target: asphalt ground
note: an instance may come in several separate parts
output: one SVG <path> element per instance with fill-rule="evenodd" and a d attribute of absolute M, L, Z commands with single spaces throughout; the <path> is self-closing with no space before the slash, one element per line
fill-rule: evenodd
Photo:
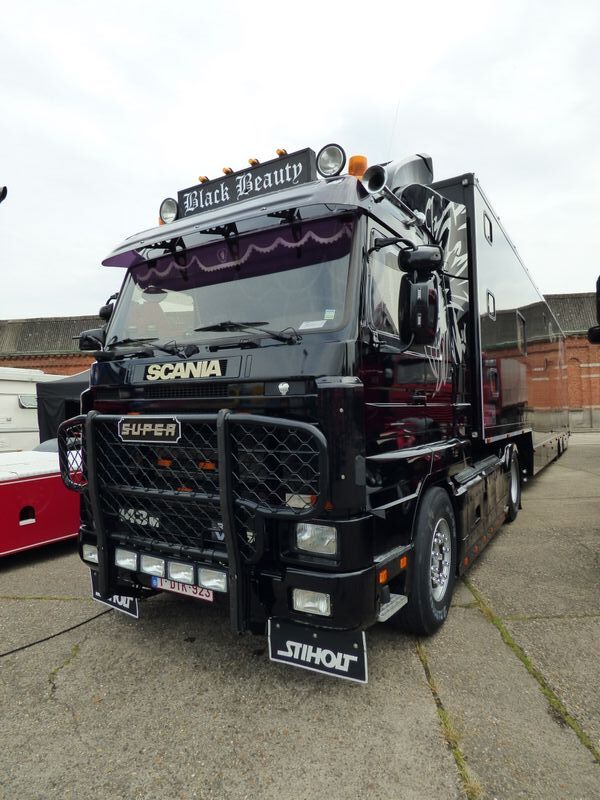
<path fill-rule="evenodd" d="M 577 434 L 564 456 L 527 485 L 519 518 L 502 529 L 455 591 L 452 613 L 440 633 L 423 641 L 398 633 L 389 622 L 368 632 L 369 685 L 361 686 L 269 662 L 264 637 L 235 637 L 229 630 L 226 606 L 210 607 L 166 593 L 143 603 L 138 623 L 91 600 L 89 577 L 71 542 L 0 560 L 0 796 L 3 800 L 117 798 L 136 800 L 210 798 L 312 799 L 385 798 L 589 800 L 600 796 L 600 434 Z"/>

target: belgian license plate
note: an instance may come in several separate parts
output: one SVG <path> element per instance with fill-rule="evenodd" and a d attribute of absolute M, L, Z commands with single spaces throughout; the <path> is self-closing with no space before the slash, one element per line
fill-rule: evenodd
<path fill-rule="evenodd" d="M 269 656 L 271 660 L 317 672 L 361 683 L 367 683 L 368 679 L 366 641 L 365 632 L 330 631 L 299 625 L 286 620 L 268 619 Z"/>
<path fill-rule="evenodd" d="M 152 576 L 152 587 L 158 589 L 172 592 L 180 594 L 213 603 L 214 597 L 213 591 L 196 585 L 191 585 L 159 577 Z"/>
<path fill-rule="evenodd" d="M 124 595 L 113 595 L 109 597 L 103 597 L 100 592 L 98 586 L 98 572 L 90 569 L 92 590 L 92 595 L 93 599 L 118 611 L 134 618 L 139 618 L 138 603 L 137 598 Z"/>

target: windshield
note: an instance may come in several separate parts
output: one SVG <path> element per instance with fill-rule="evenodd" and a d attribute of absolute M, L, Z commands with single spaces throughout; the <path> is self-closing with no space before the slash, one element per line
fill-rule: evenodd
<path fill-rule="evenodd" d="M 257 332 L 229 329 L 202 331 L 195 330 L 228 322 L 257 321 L 263 329 L 277 331 L 292 328 L 299 333 L 331 330 L 341 326 L 344 316 L 354 218 L 346 216 L 280 224 L 278 227 L 241 236 L 227 230 L 220 241 L 186 251 L 178 250 L 131 269 L 125 282 L 116 311 L 109 326 L 107 342 L 151 336 L 162 343 L 172 340 L 182 343 L 228 338 L 254 338 Z"/>

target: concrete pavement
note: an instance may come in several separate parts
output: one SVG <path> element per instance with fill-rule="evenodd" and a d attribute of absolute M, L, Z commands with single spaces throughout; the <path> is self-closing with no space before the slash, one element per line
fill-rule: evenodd
<path fill-rule="evenodd" d="M 516 798 L 600 799 L 600 709 L 599 704 L 600 602 L 598 594 L 600 529 L 600 434 L 578 434 L 563 457 L 528 485 L 518 519 L 499 533 L 456 591 L 451 617 L 437 636 L 418 642 L 386 624 L 368 632 L 370 683 L 363 687 L 270 663 L 263 637 L 236 638 L 229 632 L 226 607 L 203 607 L 173 595 L 161 595 L 143 604 L 136 623 L 89 600 L 89 577 L 70 543 L 0 561 L 0 654 L 0 699 L 0 797 L 9 800 L 64 798 L 301 798 L 475 798 L 505 800 Z"/>

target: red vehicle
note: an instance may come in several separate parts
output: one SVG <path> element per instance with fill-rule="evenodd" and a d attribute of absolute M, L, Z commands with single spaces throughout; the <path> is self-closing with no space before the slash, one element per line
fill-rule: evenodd
<path fill-rule="evenodd" d="M 60 475 L 57 452 L 46 452 L 27 451 L 0 454 L 0 507 L 2 511 L 0 530 L 0 557 L 53 542 L 77 536 L 79 524 L 79 499 L 64 487 Z"/>

